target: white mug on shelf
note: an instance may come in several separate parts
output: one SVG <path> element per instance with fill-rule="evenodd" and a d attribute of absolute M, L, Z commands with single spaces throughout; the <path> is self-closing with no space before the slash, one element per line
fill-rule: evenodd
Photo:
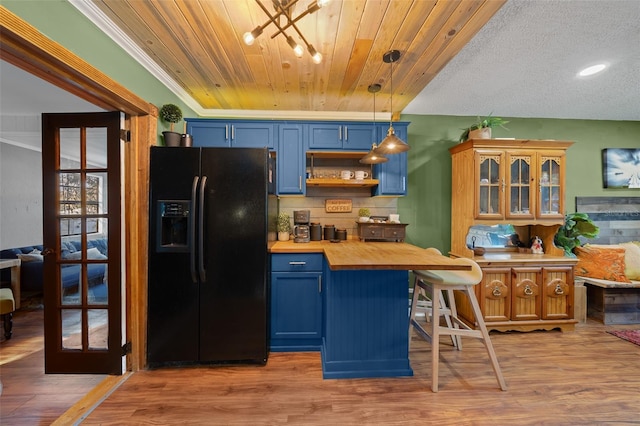
<path fill-rule="evenodd" d="M 341 178 L 345 180 L 346 180 L 350 179 L 354 177 L 354 171 L 344 170 L 342 171 L 341 172 Z"/>
<path fill-rule="evenodd" d="M 368 172 L 359 170 L 355 172 L 355 179 L 358 180 L 362 180 L 368 177 L 369 176 Z"/>

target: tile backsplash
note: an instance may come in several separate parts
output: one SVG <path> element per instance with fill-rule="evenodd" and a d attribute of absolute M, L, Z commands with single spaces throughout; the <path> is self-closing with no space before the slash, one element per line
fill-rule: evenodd
<path fill-rule="evenodd" d="M 372 216 L 386 216 L 397 213 L 397 197 L 358 197 L 333 196 L 329 197 L 283 197 L 279 199 L 279 211 L 287 212 L 291 217 L 293 226 L 293 210 L 310 210 L 311 223 L 320 223 L 323 227 L 327 224 L 331 224 L 335 225 L 336 229 L 342 228 L 346 229 L 348 238 L 354 238 L 357 234 L 357 230 L 358 210 L 364 207 L 369 208 Z M 325 211 L 325 199 L 352 199 L 352 211 L 349 213 L 329 213 Z M 400 219 L 402 223 L 402 216 Z"/>

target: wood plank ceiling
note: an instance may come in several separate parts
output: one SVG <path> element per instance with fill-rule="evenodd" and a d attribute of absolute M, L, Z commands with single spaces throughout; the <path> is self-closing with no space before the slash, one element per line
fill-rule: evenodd
<path fill-rule="evenodd" d="M 255 0 L 93 0 L 94 4 L 104 13 L 142 49 L 204 109 L 365 112 L 372 112 L 372 96 L 367 89 L 371 83 L 380 83 L 383 89 L 376 95 L 376 111 L 398 114 L 435 76 L 500 8 L 506 0 L 332 0 L 316 12 L 303 17 L 296 23 L 304 36 L 323 56 L 321 64 L 315 64 L 306 50 L 301 58 L 296 57 L 282 35 L 271 37 L 278 29 L 270 23 L 252 46 L 243 43 L 243 34 L 267 22 L 268 17 Z M 401 58 L 392 65 L 382 62 L 383 53 L 394 48 L 401 52 Z M 303 12 L 315 0 L 300 0 L 293 3 L 293 18 Z M 263 5 L 275 15 L 273 1 L 263 0 Z M 391 106 L 391 67 L 393 67 L 393 112 Z M 299 40 L 296 32 L 289 28 L 286 33 Z"/>

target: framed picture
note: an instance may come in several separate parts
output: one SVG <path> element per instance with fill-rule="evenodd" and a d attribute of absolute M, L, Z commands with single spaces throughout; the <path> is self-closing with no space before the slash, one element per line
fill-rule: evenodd
<path fill-rule="evenodd" d="M 640 149 L 611 148 L 613 149 L 602 149 L 603 169 L 603 184 L 604 188 L 633 188 L 640 189 Z"/>

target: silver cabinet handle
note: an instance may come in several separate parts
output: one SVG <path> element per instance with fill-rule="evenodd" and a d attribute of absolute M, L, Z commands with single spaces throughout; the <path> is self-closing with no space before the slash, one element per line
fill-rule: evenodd
<path fill-rule="evenodd" d="M 322 291 L 322 276 L 318 276 L 318 292 L 321 293 Z"/>
<path fill-rule="evenodd" d="M 339 126 L 339 140 L 342 140 L 342 126 Z"/>
<path fill-rule="evenodd" d="M 290 261 L 289 264 L 293 266 L 302 266 L 306 265 L 306 262 L 304 261 Z"/>
<path fill-rule="evenodd" d="M 225 140 L 228 140 L 229 138 L 229 125 L 225 125 Z"/>
<path fill-rule="evenodd" d="M 302 190 L 302 176 L 299 176 L 299 190 Z"/>
<path fill-rule="evenodd" d="M 231 137 L 232 141 L 235 140 L 235 126 L 233 125 L 231 125 Z"/>
<path fill-rule="evenodd" d="M 347 141 L 348 139 L 348 127 L 346 126 L 344 126 L 344 140 Z"/>

